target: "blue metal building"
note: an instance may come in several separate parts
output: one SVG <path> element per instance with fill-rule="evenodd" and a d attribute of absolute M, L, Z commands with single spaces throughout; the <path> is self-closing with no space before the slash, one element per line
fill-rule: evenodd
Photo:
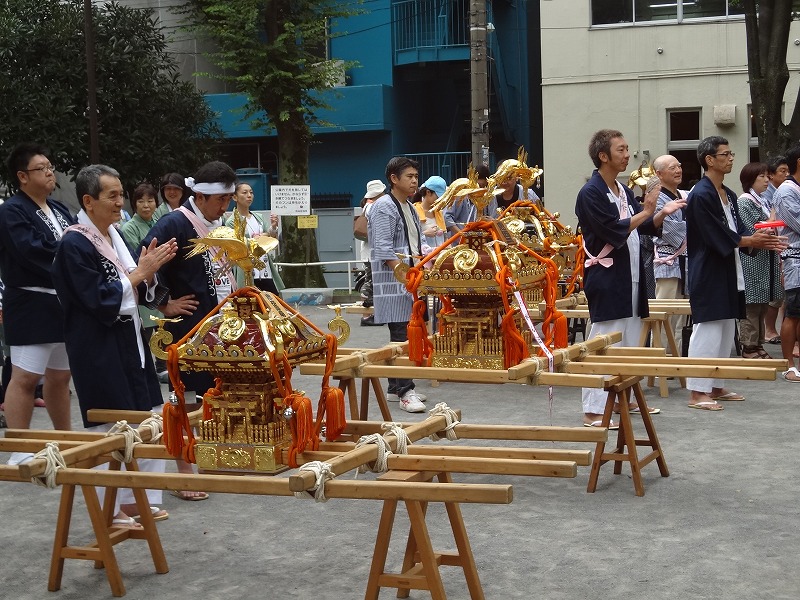
<path fill-rule="evenodd" d="M 385 166 L 391 155 L 407 155 L 421 160 L 421 180 L 437 173 L 449 181 L 465 175 L 470 153 L 470 111 L 469 0 L 371 0 L 361 5 L 365 12 L 333 24 L 328 52 L 330 60 L 357 61 L 358 66 L 344 73 L 339 85 L 326 93 L 331 110 L 318 115 L 331 126 L 315 128 L 315 140 L 310 152 L 310 180 L 313 209 L 358 206 L 368 179 L 383 179 Z M 530 163 L 542 164 L 539 9 L 538 2 L 523 0 L 487 0 L 488 19 L 495 27 L 489 38 L 490 151 L 497 160 L 515 156 L 520 145 L 528 150 Z M 240 94 L 208 94 L 208 101 L 219 117 L 227 142 L 227 159 L 236 169 L 248 169 L 248 179 L 257 179 L 262 172 L 267 203 L 269 185 L 277 183 L 277 139 L 253 128 L 240 110 L 246 100 Z"/>

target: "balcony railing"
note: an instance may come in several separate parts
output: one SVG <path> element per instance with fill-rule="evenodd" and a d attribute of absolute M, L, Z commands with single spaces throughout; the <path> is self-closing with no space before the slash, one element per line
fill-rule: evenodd
<path fill-rule="evenodd" d="M 455 48 L 469 48 L 469 25 L 468 0 L 401 0 L 392 4 L 392 17 L 395 58 L 396 64 L 399 53 L 419 52 L 426 51 L 424 56 L 429 56 L 430 52 Z"/>
<path fill-rule="evenodd" d="M 454 180 L 458 178 L 466 177 L 469 164 L 472 161 L 470 152 L 451 152 L 447 153 L 428 153 L 404 154 L 419 163 L 420 185 L 429 177 L 433 175 L 441 176 L 449 185 Z M 494 165 L 494 156 L 490 153 L 490 172 Z"/>

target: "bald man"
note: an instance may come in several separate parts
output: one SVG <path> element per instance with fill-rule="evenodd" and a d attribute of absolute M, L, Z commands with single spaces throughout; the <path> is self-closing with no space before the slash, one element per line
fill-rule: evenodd
<path fill-rule="evenodd" d="M 680 209 L 664 218 L 660 237 L 654 238 L 654 275 L 656 283 L 656 299 L 664 299 L 685 298 L 686 264 L 686 232 L 685 209 Z M 666 203 L 679 198 L 685 199 L 688 194 L 678 189 L 682 179 L 682 165 L 673 155 L 661 155 L 654 161 L 653 168 L 661 183 L 661 190 L 655 209 L 660 210 Z M 670 318 L 678 350 L 682 345 L 682 328 L 686 320 L 685 316 L 677 315 Z"/>

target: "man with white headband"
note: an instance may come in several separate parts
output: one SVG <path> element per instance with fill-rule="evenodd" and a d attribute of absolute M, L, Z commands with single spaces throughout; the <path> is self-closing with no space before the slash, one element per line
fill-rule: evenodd
<path fill-rule="evenodd" d="M 231 292 L 234 279 L 228 270 L 220 269 L 221 265 L 213 261 L 208 251 L 191 257 L 186 257 L 193 247 L 191 240 L 204 237 L 212 230 L 222 225 L 222 218 L 230 203 L 235 190 L 236 174 L 230 166 L 220 161 L 213 161 L 200 167 L 193 178 L 187 178 L 184 183 L 194 194 L 181 206 L 160 218 L 142 242 L 142 247 L 148 247 L 152 240 L 176 240 L 178 248 L 176 258 L 161 267 L 158 273 L 160 282 L 170 289 L 170 301 L 158 308 L 166 317 L 181 317 L 181 322 L 165 324 L 165 328 L 172 333 L 175 342 L 181 339 Z M 209 372 L 180 372 L 181 379 L 184 385 L 188 411 L 197 408 L 191 403 L 196 394 L 203 394 L 215 384 Z M 174 494 L 185 500 L 203 500 L 209 496 L 204 492 L 194 491 L 185 491 Z M 178 470 L 183 473 L 193 472 L 190 464 L 178 460 Z"/>
<path fill-rule="evenodd" d="M 176 258 L 159 269 L 159 280 L 169 288 L 172 302 L 159 308 L 168 317 L 183 317 L 179 323 L 168 323 L 166 327 L 174 335 L 174 341 L 181 339 L 232 291 L 232 281 L 228 272 L 220 272 L 220 265 L 214 263 L 209 252 L 187 258 L 194 245 L 189 240 L 204 237 L 213 229 L 222 225 L 221 219 L 230 203 L 235 188 L 236 176 L 232 168 L 223 162 L 213 161 L 201 167 L 193 178 L 186 178 L 186 184 L 193 192 L 193 196 L 182 206 L 161 218 L 142 241 L 142 246 L 147 247 L 153 239 L 162 240 L 176 239 L 179 249 Z M 180 373 L 187 390 L 202 394 L 213 385 L 213 379 L 209 373 Z"/>

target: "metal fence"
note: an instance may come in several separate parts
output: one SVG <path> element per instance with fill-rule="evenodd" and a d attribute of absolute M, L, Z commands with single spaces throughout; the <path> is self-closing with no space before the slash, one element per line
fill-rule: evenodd
<path fill-rule="evenodd" d="M 471 152 L 447 152 L 443 153 L 427 153 L 405 154 L 409 158 L 419 162 L 420 184 L 426 179 L 433 175 L 438 175 L 445 179 L 448 184 L 458 178 L 467 177 L 468 166 L 472 161 Z M 490 153 L 490 171 L 494 164 L 494 157 Z"/>
<path fill-rule="evenodd" d="M 392 8 L 392 19 L 395 50 L 411 50 L 420 48 L 462 46 L 467 46 L 469 42 L 468 23 L 469 23 L 468 0 L 407 0 L 393 3 Z"/>

